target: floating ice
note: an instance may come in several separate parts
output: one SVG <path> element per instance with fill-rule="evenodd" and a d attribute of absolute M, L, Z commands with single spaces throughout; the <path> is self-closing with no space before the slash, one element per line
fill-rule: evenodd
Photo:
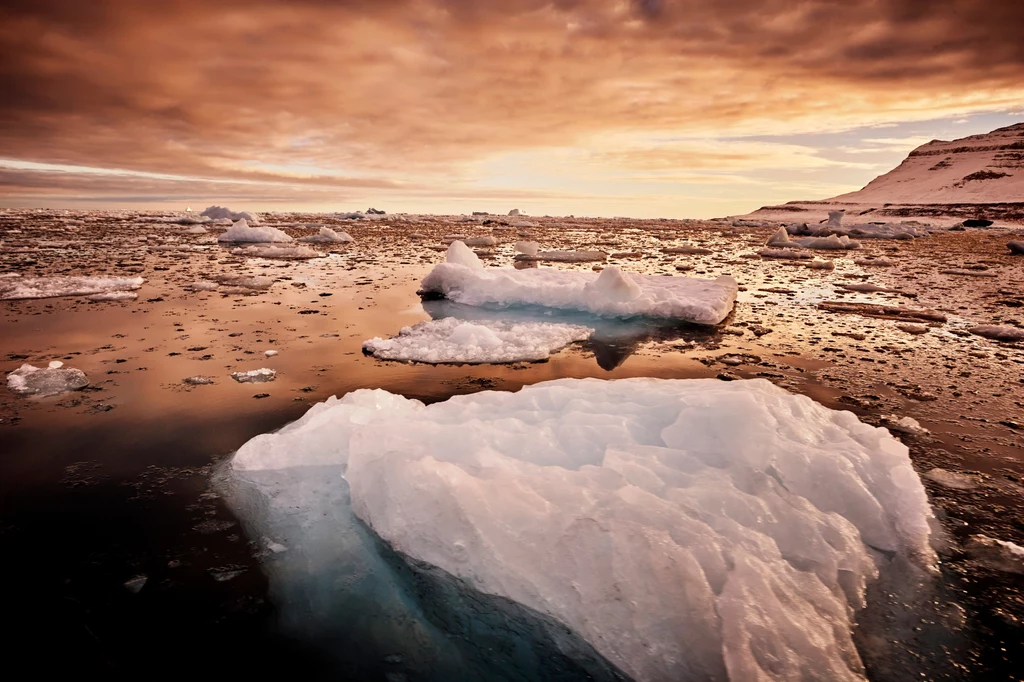
<path fill-rule="evenodd" d="M 456 240 L 451 243 L 446 252 L 446 262 L 472 269 L 483 269 L 483 264 L 479 258 L 464 242 Z"/>
<path fill-rule="evenodd" d="M 463 240 L 464 244 L 469 247 L 486 247 L 498 245 L 499 240 L 492 236 L 476 236 L 478 237 L 473 237 Z"/>
<path fill-rule="evenodd" d="M 1024 574 L 1024 548 L 1014 543 L 986 536 L 981 534 L 971 536 L 964 547 L 973 558 L 989 568 L 1006 572 L 1018 574 Z"/>
<path fill-rule="evenodd" d="M 758 255 L 764 258 L 796 260 L 810 260 L 815 257 L 811 254 L 786 248 L 765 248 L 758 251 Z"/>
<path fill-rule="evenodd" d="M 602 262 L 606 260 L 608 254 L 602 251 L 591 250 L 573 251 L 566 251 L 556 250 L 554 251 L 542 251 L 532 255 L 520 254 L 516 256 L 516 260 L 538 260 L 554 262 Z"/>
<path fill-rule="evenodd" d="M 881 565 L 932 568 L 935 556 L 929 546 L 930 508 L 906 448 L 885 431 L 759 380 L 731 382 L 642 379 L 607 381 L 584 379 L 541 383 L 515 393 L 489 392 L 457 397 L 427 406 L 380 390 L 363 390 L 315 406 L 300 420 L 277 433 L 255 437 L 239 450 L 232 463 L 235 478 L 262 486 L 265 501 L 250 501 L 245 512 L 266 515 L 276 541 L 300 549 L 277 556 L 271 579 L 341 585 L 354 558 L 330 555 L 331 544 L 352 548 L 351 531 L 318 522 L 345 503 L 346 480 L 354 512 L 421 575 L 419 587 L 450 575 L 478 596 L 464 604 L 469 611 L 442 623 L 476 622 L 497 611 L 510 626 L 518 621 L 516 603 L 566 626 L 634 680 L 796 680 L 813 670 L 815 679 L 863 680 L 863 669 L 851 636 L 854 612 L 864 605 L 865 588 Z M 303 588 L 271 584 L 276 592 L 299 594 L 298 609 L 310 601 Z M 346 468 L 344 477 L 324 478 L 331 467 Z"/>
<path fill-rule="evenodd" d="M 785 228 L 781 227 L 767 242 L 767 246 L 782 248 L 802 248 L 836 250 L 851 250 L 860 248 L 859 243 L 852 241 L 846 236 L 831 235 L 826 237 L 809 237 L 797 239 L 792 239 Z"/>
<path fill-rule="evenodd" d="M 0 278 L 0 300 L 34 299 L 69 296 L 87 296 L 112 292 L 138 290 L 145 281 L 142 277 L 131 278 L 57 276 L 51 277 Z"/>
<path fill-rule="evenodd" d="M 317 234 L 300 238 L 298 241 L 310 243 L 345 243 L 354 241 L 351 235 L 346 232 L 337 232 L 323 225 Z"/>
<path fill-rule="evenodd" d="M 823 225 L 808 232 L 816 236 L 839 235 L 863 238 L 886 239 L 911 239 L 928 236 L 930 232 L 923 226 L 904 223 L 868 223 L 848 225 L 843 225 L 842 220 L 845 214 L 845 210 L 829 211 L 829 220 Z"/>
<path fill-rule="evenodd" d="M 245 219 L 241 219 L 236 222 L 226 231 L 218 236 L 218 242 L 235 243 L 283 243 L 292 242 L 293 238 L 284 232 L 274 227 L 250 227 Z"/>
<path fill-rule="evenodd" d="M 306 260 L 324 257 L 324 254 L 305 246 L 281 246 L 270 244 L 266 245 L 258 245 L 235 248 L 230 251 L 231 255 L 253 258 L 292 260 Z"/>
<path fill-rule="evenodd" d="M 30 364 L 24 364 L 18 369 L 7 375 L 7 387 L 13 392 L 23 395 L 36 395 L 42 397 L 51 396 L 84 388 L 89 383 L 85 373 L 79 369 L 69 368 L 64 368 L 62 362 L 55 366 L 51 362 L 49 367 L 45 368 L 36 367 Z"/>
<path fill-rule="evenodd" d="M 536 256 L 539 251 L 539 243 L 532 241 L 517 241 L 515 245 L 515 250 L 517 253 L 521 253 L 528 256 Z"/>
<path fill-rule="evenodd" d="M 184 288 L 194 291 L 215 291 L 219 286 L 219 284 L 215 282 L 199 280 L 187 286 Z"/>
<path fill-rule="evenodd" d="M 444 363 L 500 363 L 544 360 L 552 353 L 574 342 L 587 339 L 594 330 L 581 326 L 556 323 L 489 321 L 470 322 L 451 317 L 438 320 L 433 320 L 402 328 L 397 336 L 390 339 L 374 338 L 363 343 L 363 349 L 381 359 L 439 364 Z"/>
<path fill-rule="evenodd" d="M 624 273 L 617 268 L 607 268 L 601 274 L 545 269 L 482 268 L 478 259 L 476 266 L 463 254 L 463 249 L 476 258 L 468 248 L 456 241 L 449 249 L 448 262 L 437 264 L 421 283 L 422 292 L 442 295 L 455 302 L 476 306 L 538 305 L 553 308 L 584 311 L 598 315 L 622 317 L 640 315 L 677 319 L 698 324 L 719 324 L 733 308 L 738 290 L 737 282 L 730 276 L 721 276 L 714 280 Z"/>
<path fill-rule="evenodd" d="M 226 220 L 235 221 L 244 220 L 248 223 L 259 223 L 260 221 L 258 214 L 247 212 L 235 212 L 224 207 L 216 206 L 210 206 L 203 211 L 200 215 L 211 219 L 215 221 L 220 220 Z"/>
<path fill-rule="evenodd" d="M 245 372 L 232 372 L 231 377 L 239 383 L 263 383 L 273 381 L 276 377 L 276 371 L 268 368 L 262 368 Z"/>

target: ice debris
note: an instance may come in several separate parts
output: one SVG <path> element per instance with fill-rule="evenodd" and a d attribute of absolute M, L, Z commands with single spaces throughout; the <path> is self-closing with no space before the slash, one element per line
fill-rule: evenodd
<path fill-rule="evenodd" d="M 448 261 L 437 265 L 421 282 L 421 293 L 439 294 L 455 302 L 475 306 L 505 307 L 517 305 L 532 305 L 587 312 L 601 316 L 619 317 L 646 316 L 677 319 L 698 324 L 718 324 L 727 317 L 734 305 L 739 288 L 732 276 L 721 276 L 714 280 L 673 276 L 661 276 L 626 273 L 616 268 L 606 268 L 601 274 L 540 268 L 536 269 L 485 268 L 468 248 L 456 241 L 449 249 Z"/>
<path fill-rule="evenodd" d="M 396 337 L 390 339 L 374 338 L 363 343 L 363 350 L 381 359 L 435 364 L 446 363 L 502 363 L 544 360 L 552 353 L 572 343 L 587 339 L 594 330 L 582 326 L 554 323 L 486 320 L 470 322 L 451 317 L 438 320 L 432 320 L 402 328 Z"/>
<path fill-rule="evenodd" d="M 323 257 L 321 253 L 305 246 L 280 246 L 272 244 L 257 244 L 257 245 L 235 248 L 230 251 L 231 255 L 254 258 L 293 260 L 306 260 Z"/>
<path fill-rule="evenodd" d="M 113 292 L 138 290 L 145 281 L 142 277 L 130 278 L 63 276 L 51 277 L 24 277 L 0 279 L 0 300 L 35 299 L 70 296 L 88 296 Z"/>
<path fill-rule="evenodd" d="M 797 239 L 792 239 L 784 227 L 778 230 L 767 242 L 767 246 L 781 248 L 802 248 L 836 250 L 851 250 L 860 248 L 859 243 L 852 241 L 846 236 L 831 235 L 826 237 L 809 237 Z"/>
<path fill-rule="evenodd" d="M 989 537 L 981 534 L 971 536 L 964 547 L 973 558 L 989 568 L 1006 572 L 1018 574 L 1024 574 L 1024 548 L 1014 543 Z"/>
<path fill-rule="evenodd" d="M 211 219 L 215 221 L 220 220 L 229 220 L 233 222 L 243 220 L 247 221 L 247 223 L 259 223 L 260 221 L 258 214 L 247 212 L 234 212 L 229 209 L 215 205 L 205 209 L 200 215 Z"/>
<path fill-rule="evenodd" d="M 12 392 L 22 395 L 33 395 L 44 397 L 55 395 L 84 388 L 89 382 L 85 373 L 79 369 L 69 368 L 64 368 L 62 363 L 54 361 L 46 368 L 36 367 L 30 364 L 23 364 L 20 368 L 9 373 L 7 377 L 7 385 Z"/>
<path fill-rule="evenodd" d="M 276 371 L 268 368 L 262 368 L 245 372 L 232 372 L 231 377 L 236 381 L 240 383 L 263 383 L 273 381 L 276 377 Z"/>
<path fill-rule="evenodd" d="M 1008 325 L 979 325 L 970 328 L 968 331 L 972 334 L 995 340 L 1006 342 L 1014 342 L 1024 340 L 1024 328 L 1016 327 Z"/>
<path fill-rule="evenodd" d="M 127 291 L 112 291 L 110 292 L 106 292 L 94 294 L 86 296 L 86 299 L 95 302 L 112 302 L 134 300 L 138 298 L 138 293 Z"/>
<path fill-rule="evenodd" d="M 229 243 L 283 243 L 292 242 L 293 238 L 281 230 L 273 227 L 250 227 L 245 219 L 241 219 L 236 222 L 226 231 L 218 236 L 218 242 Z"/>
<path fill-rule="evenodd" d="M 865 605 L 865 588 L 882 565 L 933 570 L 935 558 L 929 544 L 930 507 L 905 446 L 880 429 L 759 380 L 741 381 L 635 379 L 614 381 L 568 379 L 528 386 L 516 393 L 482 392 L 428 405 L 380 390 L 362 390 L 315 406 L 295 424 L 248 441 L 233 458 L 234 477 L 266 488 L 267 502 L 246 505 L 248 513 L 267 514 L 275 536 L 287 546 L 304 546 L 303 556 L 331 556 L 321 545 L 349 542 L 345 533 L 310 524 L 351 495 L 352 510 L 401 557 L 455 577 L 479 595 L 469 603 L 516 618 L 508 599 L 565 625 L 634 680 L 729 679 L 735 681 L 801 679 L 811 669 L 818 680 L 863 681 L 864 671 L 851 635 L 855 611 Z M 317 581 L 327 586 L 342 581 L 345 561 L 316 561 Z M 285 553 L 300 565 L 271 574 L 287 583 L 307 581 L 311 563 Z M 341 467 L 345 474 L 325 477 L 325 466 Z"/>

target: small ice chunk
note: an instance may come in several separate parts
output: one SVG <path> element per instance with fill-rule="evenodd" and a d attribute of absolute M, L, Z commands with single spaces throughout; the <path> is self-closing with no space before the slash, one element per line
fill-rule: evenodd
<path fill-rule="evenodd" d="M 573 251 L 563 250 L 553 250 L 551 251 L 542 251 L 532 256 L 521 255 L 516 257 L 519 259 L 533 259 L 554 262 L 604 262 L 607 258 L 607 253 L 602 251 L 590 250 L 577 250 Z"/>
<path fill-rule="evenodd" d="M 278 355 L 278 351 L 276 350 L 268 350 L 264 353 L 266 357 L 272 357 Z"/>
<path fill-rule="evenodd" d="M 517 241 L 515 245 L 515 251 L 529 256 L 536 256 L 539 251 L 540 243 L 533 241 Z"/>
<path fill-rule="evenodd" d="M 895 432 L 921 436 L 930 433 L 927 429 L 921 426 L 919 422 L 913 418 L 909 416 L 898 417 L 894 415 L 885 415 L 881 419 L 890 430 Z"/>
<path fill-rule="evenodd" d="M 186 286 L 185 288 L 192 291 L 215 291 L 219 286 L 219 284 L 215 282 L 201 280 Z"/>
<path fill-rule="evenodd" d="M 18 369 L 7 375 L 7 386 L 12 392 L 22 395 L 33 395 L 44 397 L 55 395 L 84 388 L 89 383 L 86 375 L 82 370 L 71 368 L 65 368 L 62 363 L 57 367 L 52 366 L 45 368 L 36 367 L 30 364 L 24 364 Z"/>
<path fill-rule="evenodd" d="M 337 232 L 323 225 L 317 234 L 300 238 L 298 241 L 310 243 L 345 243 L 354 241 L 353 237 L 346 232 Z"/>
<path fill-rule="evenodd" d="M 262 368 L 245 372 L 232 372 L 231 377 L 240 383 L 263 383 L 273 381 L 276 377 L 277 371 L 267 368 Z"/>
<path fill-rule="evenodd" d="M 483 269 L 483 264 L 479 257 L 462 241 L 456 240 L 451 243 L 447 250 L 446 257 L 446 263 L 458 265 L 473 269 Z"/>
<path fill-rule="evenodd" d="M 535 322 L 488 321 L 466 322 L 453 317 L 423 322 L 400 330 L 399 335 L 390 339 L 374 338 L 363 343 L 363 350 L 381 359 L 437 364 L 444 363 L 501 363 L 542 360 L 548 358 L 550 354 L 574 342 L 587 339 L 593 330 L 585 327 L 566 324 Z"/>
<path fill-rule="evenodd" d="M 925 473 L 924 477 L 950 489 L 970 490 L 978 487 L 977 480 L 972 476 L 939 468 L 933 468 Z"/>
<path fill-rule="evenodd" d="M 274 227 L 250 227 L 245 219 L 241 219 L 236 222 L 226 231 L 218 236 L 218 242 L 231 243 L 285 243 L 292 242 L 293 238 L 286 233 Z"/>
<path fill-rule="evenodd" d="M 983 534 L 971 535 L 964 548 L 975 560 L 989 568 L 1009 573 L 1024 574 L 1024 548 L 1012 542 L 989 537 Z"/>
<path fill-rule="evenodd" d="M 799 260 L 810 260 L 814 258 L 813 254 L 784 248 L 771 249 L 773 248 L 765 248 L 758 251 L 758 255 L 764 258 Z"/>
<path fill-rule="evenodd" d="M 1024 328 L 1016 327 L 1008 325 L 978 325 L 967 330 L 972 334 L 995 340 L 1007 342 L 1014 342 L 1024 340 Z"/>
<path fill-rule="evenodd" d="M 58 369 L 62 367 L 64 363 L 61 361 L 55 360 L 49 362 L 48 367 L 51 369 Z"/>
<path fill-rule="evenodd" d="M 807 267 L 813 269 L 830 270 L 834 270 L 835 266 L 834 261 L 828 260 L 823 260 L 815 259 L 805 264 Z"/>
<path fill-rule="evenodd" d="M 584 294 L 616 302 L 626 302 L 635 301 L 643 295 L 643 288 L 630 276 L 625 273 L 619 268 L 614 266 L 603 269 L 595 281 L 587 283 L 584 288 Z"/>
<path fill-rule="evenodd" d="M 919 335 L 928 333 L 929 329 L 926 325 L 913 323 L 899 323 L 895 326 L 900 330 L 910 334 Z"/>
<path fill-rule="evenodd" d="M 85 299 L 96 302 L 101 302 L 105 301 L 112 302 L 134 300 L 138 298 L 138 293 L 127 291 L 113 291 L 111 292 L 98 293 L 87 296 Z"/>
<path fill-rule="evenodd" d="M 196 375 L 198 376 L 193 376 L 183 379 L 182 383 L 193 386 L 204 385 L 210 385 L 215 383 L 213 378 L 204 376 Z"/>

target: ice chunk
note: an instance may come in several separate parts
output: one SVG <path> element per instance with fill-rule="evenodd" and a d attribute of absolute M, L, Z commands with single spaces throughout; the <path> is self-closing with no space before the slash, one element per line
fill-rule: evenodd
<path fill-rule="evenodd" d="M 971 536 L 964 547 L 972 557 L 987 567 L 997 570 L 1018 574 L 1024 574 L 1024 548 L 1014 543 L 979 534 Z"/>
<path fill-rule="evenodd" d="M 781 227 L 767 242 L 767 246 L 781 248 L 802 248 L 836 250 L 860 249 L 859 243 L 852 241 L 846 236 L 831 235 L 826 237 L 811 237 L 792 239 L 785 228 Z"/>
<path fill-rule="evenodd" d="M 271 513 L 275 528 L 291 517 L 314 524 L 318 514 L 343 502 L 347 480 L 355 513 L 400 556 L 419 566 L 434 567 L 476 591 L 478 605 L 494 594 L 563 624 L 635 680 L 730 679 L 736 681 L 801 679 L 811 669 L 819 680 L 863 680 L 863 669 L 851 637 L 854 612 L 864 604 L 865 587 L 888 556 L 931 570 L 935 557 L 929 545 L 930 507 L 904 446 L 880 429 L 759 380 L 743 381 L 629 379 L 614 382 L 587 379 L 546 382 L 511 393 L 488 391 L 427 405 L 382 391 L 363 390 L 314 406 L 302 419 L 279 432 L 254 438 L 239 450 L 231 464 L 237 478 L 274 481 L 265 503 L 249 503 L 246 513 Z M 273 535 L 309 557 L 328 554 L 320 546 L 351 541 L 304 521 L 290 526 L 295 536 Z M 320 584 L 342 583 L 343 561 L 317 561 Z M 288 579 L 306 580 L 311 564 L 297 556 Z M 346 467 L 345 478 L 324 479 L 326 466 Z M 498 600 L 486 607 L 512 612 Z"/>
<path fill-rule="evenodd" d="M 465 239 L 463 242 L 466 246 L 473 247 L 486 247 L 498 245 L 499 240 L 492 236 L 478 236 Z"/>
<path fill-rule="evenodd" d="M 273 381 L 276 377 L 276 371 L 268 368 L 263 368 L 244 372 L 232 372 L 231 377 L 240 383 L 263 383 Z"/>
<path fill-rule="evenodd" d="M 318 234 L 300 238 L 298 241 L 310 243 L 345 243 L 354 241 L 351 235 L 346 232 L 337 232 L 325 226 L 321 226 Z"/>
<path fill-rule="evenodd" d="M 542 251 L 532 255 L 520 254 L 516 256 L 516 260 L 538 260 L 554 262 L 604 262 L 607 258 L 607 253 L 602 251 L 590 250 L 572 251 L 555 250 L 551 251 Z"/>
<path fill-rule="evenodd" d="M 200 215 L 211 219 L 215 221 L 222 220 L 228 220 L 233 222 L 241 220 L 244 220 L 248 223 L 259 223 L 260 221 L 258 214 L 247 212 L 235 212 L 224 207 L 216 206 L 210 206 L 203 211 Z"/>
<path fill-rule="evenodd" d="M 241 219 L 236 222 L 226 231 L 218 236 L 218 242 L 233 243 L 283 243 L 292 242 L 293 238 L 284 232 L 274 227 L 250 227 L 245 219 Z"/>
<path fill-rule="evenodd" d="M 446 263 L 452 264 L 471 269 L 482 269 L 483 265 L 478 256 L 462 241 L 456 240 L 451 243 L 447 250 L 446 257 Z"/>
<path fill-rule="evenodd" d="M 219 286 L 219 284 L 215 282 L 199 280 L 185 287 L 187 289 L 194 291 L 215 291 Z"/>
<path fill-rule="evenodd" d="M 515 251 L 529 256 L 536 256 L 539 250 L 539 243 L 532 241 L 517 241 L 515 245 Z"/>
<path fill-rule="evenodd" d="M 799 260 L 810 260 L 815 257 L 811 254 L 786 248 L 779 248 L 775 249 L 765 248 L 758 251 L 758 255 L 764 258 Z"/>
<path fill-rule="evenodd" d="M 593 282 L 588 282 L 584 288 L 584 295 L 617 303 L 635 301 L 643 295 L 643 290 L 637 282 L 617 267 L 608 267 L 603 270 Z"/>
<path fill-rule="evenodd" d="M 120 291 L 138 290 L 145 281 L 142 277 L 131 278 L 57 276 L 52 277 L 25 277 L 0 279 L 0 300 L 34 299 L 69 296 L 85 296 Z"/>
<path fill-rule="evenodd" d="M 587 339 L 593 330 L 585 327 L 560 323 L 488 321 L 469 322 L 451 317 L 423 322 L 414 326 L 401 328 L 398 336 L 390 339 L 374 338 L 363 343 L 363 350 L 381 359 L 430 363 L 499 363 L 542 360 L 548 358 L 550 354 L 574 342 Z"/>
<path fill-rule="evenodd" d="M 280 246 L 268 244 L 269 245 L 258 245 L 235 248 L 230 251 L 231 255 L 253 258 L 293 260 L 305 260 L 324 257 L 321 253 L 305 246 Z"/>
<path fill-rule="evenodd" d="M 264 353 L 266 357 L 272 357 L 277 355 L 280 353 L 276 350 L 268 350 L 264 352 Z"/>
<path fill-rule="evenodd" d="M 595 289 L 599 275 L 591 272 L 576 272 L 551 269 L 471 268 L 447 261 L 436 266 L 421 282 L 421 292 L 442 295 L 453 301 L 474 306 L 506 307 L 516 305 L 536 305 L 552 308 L 581 311 L 603 316 L 624 317 L 640 315 L 675 319 L 700 324 L 719 324 L 733 308 L 738 290 L 737 282 L 731 276 L 721 276 L 714 280 L 693 278 L 645 275 L 630 273 L 610 274 L 605 282 Z M 629 279 L 640 291 L 639 296 L 627 300 L 621 298 L 637 291 L 622 279 Z M 603 290 L 609 288 L 618 298 L 610 296 Z"/>
<path fill-rule="evenodd" d="M 22 395 L 34 395 L 42 397 L 51 396 L 84 388 L 89 383 L 85 373 L 79 369 L 69 368 L 64 368 L 62 362 L 55 367 L 51 362 L 49 367 L 45 368 L 36 367 L 30 364 L 24 364 L 18 369 L 7 375 L 7 386 L 12 392 Z"/>
<path fill-rule="evenodd" d="M 967 330 L 972 334 L 995 340 L 1006 342 L 1024 341 L 1024 328 L 1016 327 L 1008 325 L 978 325 Z"/>

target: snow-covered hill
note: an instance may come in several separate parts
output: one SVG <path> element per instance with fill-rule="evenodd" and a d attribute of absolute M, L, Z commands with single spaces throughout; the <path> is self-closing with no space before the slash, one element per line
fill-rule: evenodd
<path fill-rule="evenodd" d="M 913 150 L 898 167 L 874 179 L 860 190 L 820 201 L 797 201 L 778 206 L 763 207 L 749 216 L 764 219 L 805 221 L 822 217 L 832 208 L 847 208 L 847 214 L 869 214 L 878 219 L 894 216 L 930 218 L 940 222 L 985 216 L 997 220 L 1024 222 L 1024 122 L 986 133 L 949 141 L 934 140 Z"/>

